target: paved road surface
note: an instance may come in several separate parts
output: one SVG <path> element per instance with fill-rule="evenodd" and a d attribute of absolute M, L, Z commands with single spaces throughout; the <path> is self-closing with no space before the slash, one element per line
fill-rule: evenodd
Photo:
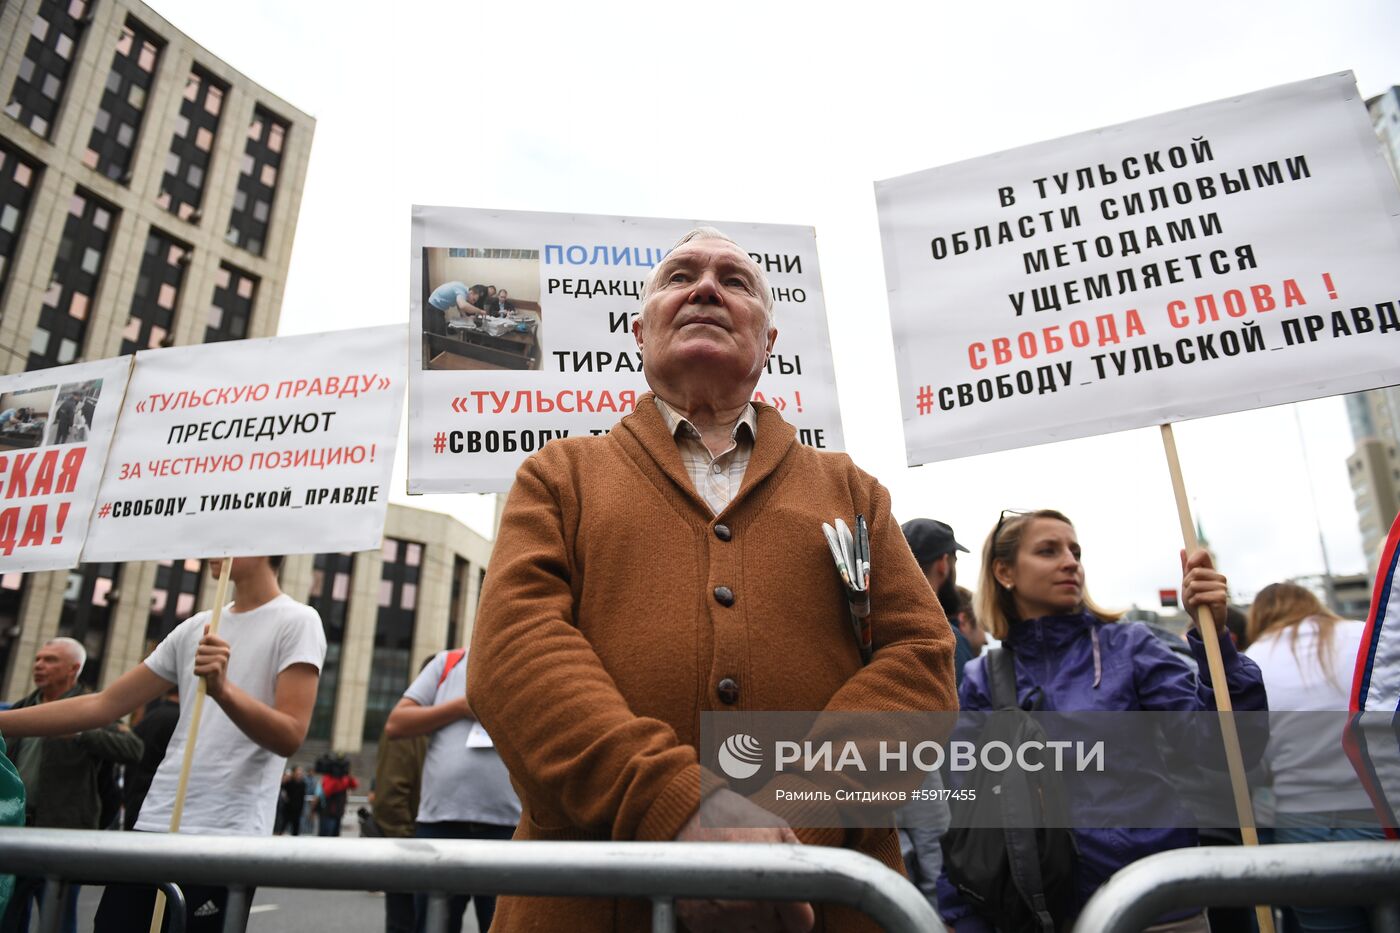
<path fill-rule="evenodd" d="M 384 929 L 384 903 L 382 895 L 376 892 L 338 891 L 317 891 L 296 889 L 260 888 L 256 895 L 248 927 L 249 933 L 318 933 L 323 930 L 338 933 L 381 933 Z M 79 933 L 92 933 L 92 921 L 101 893 L 101 887 L 83 887 L 79 900 Z M 462 928 L 463 933 L 479 933 L 472 909 L 469 905 Z"/>

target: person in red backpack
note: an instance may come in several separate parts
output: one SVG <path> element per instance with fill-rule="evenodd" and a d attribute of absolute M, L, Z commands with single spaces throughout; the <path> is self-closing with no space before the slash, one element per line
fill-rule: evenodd
<path fill-rule="evenodd" d="M 349 791 L 359 788 L 359 781 L 348 771 L 348 763 L 338 764 L 337 772 L 343 769 L 343 773 L 328 773 L 321 775 L 320 790 L 317 803 L 318 836 L 339 836 L 348 798 Z"/>
<path fill-rule="evenodd" d="M 508 772 L 486 731 L 480 726 L 467 702 L 465 648 L 441 653 L 415 679 L 386 721 L 384 735 L 390 739 L 430 734 L 428 751 L 424 762 L 415 836 L 421 838 L 510 839 L 520 818 L 520 803 L 510 783 Z M 462 916 L 472 895 L 453 896 L 448 911 L 449 933 L 460 933 Z M 494 914 L 495 898 L 476 894 L 475 907 L 479 930 L 486 931 Z M 426 897 L 419 896 L 416 905 L 416 930 L 425 929 Z"/>

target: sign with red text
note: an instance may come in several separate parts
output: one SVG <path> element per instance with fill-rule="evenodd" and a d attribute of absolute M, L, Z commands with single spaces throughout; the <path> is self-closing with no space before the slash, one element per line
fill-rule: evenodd
<path fill-rule="evenodd" d="M 1291 84 L 893 179 L 876 185 L 908 460 L 915 464 L 1368 389 L 1400 381 L 1400 199 L 1350 72 Z"/>
<path fill-rule="evenodd" d="M 647 389 L 631 327 L 647 277 L 681 236 L 701 223 L 716 226 L 755 258 L 768 277 L 779 336 L 753 398 L 772 405 L 797 428 L 799 440 L 822 449 L 842 450 L 843 440 L 813 228 L 796 226 L 414 206 L 412 229 L 408 492 L 505 492 L 523 459 L 552 439 L 607 433 Z"/>
<path fill-rule="evenodd" d="M 238 341 L 138 352 L 120 424 L 113 440 L 83 556 L 88 562 L 356 551 L 380 546 L 405 384 L 406 332 L 402 324 L 311 335 Z"/>
<path fill-rule="evenodd" d="M 79 364 L 0 377 L 0 574 L 72 568 L 77 566 L 133 359 L 126 357 Z"/>

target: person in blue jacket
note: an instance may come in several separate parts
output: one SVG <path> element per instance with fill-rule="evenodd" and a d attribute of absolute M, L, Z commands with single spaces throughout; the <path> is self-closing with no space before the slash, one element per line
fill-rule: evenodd
<path fill-rule="evenodd" d="M 1044 711 L 1157 711 L 1190 712 L 1216 709 L 1202 640 L 1194 629 L 1188 634 L 1190 649 L 1199 663 L 1200 675 L 1141 623 L 1117 624 L 1118 615 L 1099 608 L 1088 596 L 1079 542 L 1069 518 L 1056 511 L 1004 512 L 983 548 L 977 611 L 983 626 L 1013 652 L 1018 700 L 1024 704 L 1038 688 Z M 1158 755 L 1149 762 L 1142 751 L 1130 781 L 1121 769 L 1099 781 L 1079 780 L 1068 786 L 1074 840 L 1078 850 L 1072 906 L 1075 914 L 1112 874 L 1129 863 L 1158 852 L 1197 845 L 1197 833 Z M 1206 550 L 1182 554 L 1184 606 L 1211 607 L 1233 707 L 1239 711 L 1268 709 L 1259 667 L 1238 652 L 1223 626 L 1228 593 L 1226 578 L 1214 569 Z M 939 905 L 945 921 L 959 933 L 990 929 L 948 882 L 946 871 L 939 884 Z M 1181 734 L 1165 737 L 1175 749 L 1190 751 L 1202 762 L 1221 761 L 1219 732 L 1191 728 L 1196 719 L 1180 717 Z M 985 655 L 968 662 L 960 692 L 962 710 L 992 710 Z M 1204 913 L 1191 912 L 1166 918 L 1177 933 L 1209 930 Z M 1247 759 L 1262 752 L 1262 737 L 1244 734 Z M 1182 807 L 1179 823 L 1160 816 Z M 1157 823 L 1157 828 L 1134 828 L 1134 819 Z"/>

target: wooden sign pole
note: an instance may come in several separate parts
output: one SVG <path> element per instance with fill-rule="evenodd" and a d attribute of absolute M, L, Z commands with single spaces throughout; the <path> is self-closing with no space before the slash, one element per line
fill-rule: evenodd
<path fill-rule="evenodd" d="M 1197 609 L 1197 626 L 1205 647 L 1208 668 L 1220 719 L 1227 764 L 1244 845 L 1258 846 L 1258 839 L 1236 725 L 1228 692 L 1222 657 L 1210 608 L 1202 606 Z M 1188 554 L 1199 548 L 1199 544 L 1188 501 L 1171 422 L 1160 426 L 1185 547 Z M 1262 905 L 1255 908 L 1261 933 L 1275 933 L 1270 908 Z"/>
<path fill-rule="evenodd" d="M 182 765 L 171 815 L 170 832 L 178 834 L 188 786 L 196 740 L 198 735 L 203 706 L 206 696 L 206 682 L 201 676 L 196 685 L 189 730 L 184 747 Z M 227 590 L 232 558 L 223 558 L 221 566 L 208 634 L 217 635 Z M 160 933 L 165 911 L 166 899 L 164 892 L 158 889 L 150 927 L 150 933 Z"/>

